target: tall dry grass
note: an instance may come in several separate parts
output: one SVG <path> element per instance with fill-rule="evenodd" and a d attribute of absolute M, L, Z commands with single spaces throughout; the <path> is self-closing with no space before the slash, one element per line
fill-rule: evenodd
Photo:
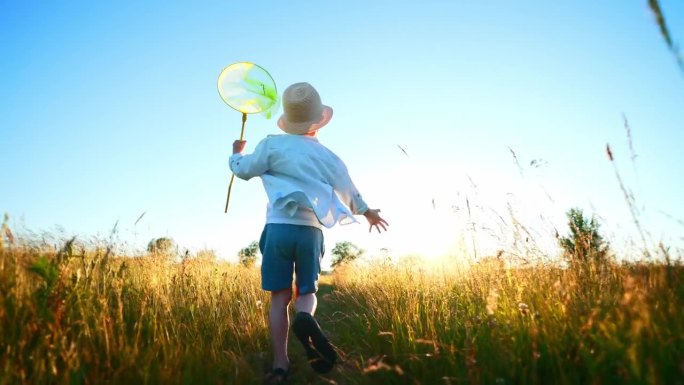
<path fill-rule="evenodd" d="M 684 268 L 678 263 L 623 265 L 611 264 L 590 274 L 545 265 L 510 269 L 494 261 L 463 268 L 423 269 L 418 259 L 410 263 L 377 263 L 344 267 L 322 281 L 318 318 L 339 350 L 341 362 L 329 376 L 317 376 L 307 366 L 300 347 L 291 343 L 292 384 L 678 384 L 684 381 Z M 224 263 L 205 257 L 188 258 L 176 263 L 160 255 L 116 256 L 106 248 L 85 248 L 70 240 L 58 251 L 8 243 L 0 249 L 0 384 L 259 384 L 270 359 L 267 323 L 268 296 L 259 289 L 259 270 Z"/>
<path fill-rule="evenodd" d="M 491 263 L 457 271 L 422 271 L 412 266 L 381 264 L 353 268 L 335 277 L 334 301 L 339 307 L 329 318 L 340 341 L 357 341 L 346 348 L 348 362 L 367 377 L 362 383 L 481 384 L 684 384 L 684 290 L 684 268 L 680 265 L 612 265 L 593 275 L 548 266 L 514 269 Z"/>
<path fill-rule="evenodd" d="M 124 384 L 245 383 L 260 376 L 263 352 L 268 350 L 266 326 L 265 294 L 259 288 L 258 271 L 205 259 L 187 259 L 180 263 L 171 263 L 163 256 L 118 257 L 105 248 L 90 250 L 80 247 L 72 240 L 57 252 L 29 247 L 9 246 L 0 248 L 0 384 Z"/>

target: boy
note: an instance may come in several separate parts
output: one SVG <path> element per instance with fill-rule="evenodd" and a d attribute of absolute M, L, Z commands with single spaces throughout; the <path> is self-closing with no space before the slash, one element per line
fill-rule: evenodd
<path fill-rule="evenodd" d="M 344 219 L 356 222 L 353 215 L 364 215 L 369 223 L 369 229 L 386 230 L 387 223 L 379 214 L 380 210 L 369 209 L 349 177 L 346 166 L 334 153 L 319 143 L 316 135 L 332 118 L 332 108 L 323 105 L 317 92 L 309 83 L 296 83 L 286 89 L 282 98 L 284 111 L 277 124 L 287 134 L 268 136 L 259 143 L 252 154 L 242 155 L 246 142 L 237 140 L 233 144 L 233 154 L 230 158 L 230 168 L 235 175 L 246 180 L 256 176 L 260 177 L 268 196 L 267 219 L 259 244 L 263 259 L 261 268 L 262 288 L 272 293 L 269 321 L 274 358 L 271 377 L 276 382 L 284 382 L 288 372 L 287 340 L 289 327 L 288 306 L 292 297 L 292 274 L 296 272 L 296 316 L 292 324 L 293 332 L 303 345 L 312 368 L 321 374 L 331 370 L 336 360 L 336 352 L 313 317 L 317 303 L 316 295 L 320 264 L 324 249 L 322 226 L 329 228 Z"/>

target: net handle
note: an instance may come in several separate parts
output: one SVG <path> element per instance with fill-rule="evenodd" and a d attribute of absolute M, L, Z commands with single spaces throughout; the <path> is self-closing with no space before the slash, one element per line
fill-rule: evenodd
<path fill-rule="evenodd" d="M 235 176 L 235 174 L 232 174 L 231 177 L 229 184 L 224 212 L 225 213 L 227 213 L 230 198 L 233 184 Z M 242 112 L 242 124 L 240 136 L 240 141 L 244 140 L 244 135 L 245 125 L 247 118 L 247 113 Z"/>

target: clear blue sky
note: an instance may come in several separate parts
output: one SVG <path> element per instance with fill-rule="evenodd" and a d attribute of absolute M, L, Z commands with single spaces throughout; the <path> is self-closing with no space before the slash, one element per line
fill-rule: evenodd
<path fill-rule="evenodd" d="M 260 235 L 267 201 L 258 180 L 236 183 L 229 213 L 222 213 L 230 173 L 227 164 L 232 141 L 239 136 L 240 115 L 222 103 L 215 86 L 220 69 L 235 61 L 253 61 L 270 70 L 280 91 L 293 82 L 309 81 L 336 113 L 319 138 L 344 159 L 368 204 L 380 208 L 391 225 L 387 234 L 368 236 L 365 224 L 326 230 L 327 246 L 348 239 L 372 252 L 384 247 L 397 254 L 412 252 L 466 254 L 473 241 L 471 222 L 476 222 L 476 242 L 484 253 L 505 246 L 513 229 L 511 215 L 538 233 L 540 243 L 547 242 L 554 226 L 563 234 L 564 212 L 575 205 L 597 215 L 616 245 L 634 239 L 634 225 L 604 148 L 610 142 L 623 179 L 635 196 L 644 226 L 653 240 L 681 246 L 684 186 L 681 169 L 684 163 L 684 77 L 662 39 L 645 1 L 513 2 L 416 1 L 164 2 L 0 1 L 0 162 L 3 166 L 0 209 L 12 215 L 14 226 L 39 231 L 62 227 L 67 234 L 104 237 L 118 220 L 121 240 L 143 248 L 152 237 L 170 236 L 189 249 L 210 248 L 229 258 Z M 684 42 L 684 2 L 673 0 L 661 1 L 674 41 Z M 252 116 L 247 123 L 248 152 L 266 135 L 279 133 L 274 121 Z M 632 162 L 622 114 L 629 120 L 636 160 Z M 510 149 L 515 152 L 522 169 L 518 169 Z M 541 158 L 540 167 L 529 166 Z M 466 197 L 472 212 L 467 216 Z"/>

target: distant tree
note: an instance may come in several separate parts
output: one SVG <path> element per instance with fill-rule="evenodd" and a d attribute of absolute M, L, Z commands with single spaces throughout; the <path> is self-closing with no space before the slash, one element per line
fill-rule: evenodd
<path fill-rule="evenodd" d="M 153 239 L 148 243 L 147 250 L 149 253 L 168 257 L 173 257 L 175 253 L 176 244 L 172 238 L 162 237 Z"/>
<path fill-rule="evenodd" d="M 337 242 L 332 250 L 332 262 L 331 266 L 334 267 L 346 264 L 362 256 L 365 251 L 361 249 L 349 241 Z"/>
<path fill-rule="evenodd" d="M 238 253 L 239 262 L 244 266 L 249 267 L 253 266 L 256 262 L 259 249 L 259 245 L 257 241 L 253 241 L 246 247 L 240 250 Z"/>
<path fill-rule="evenodd" d="M 589 219 L 585 218 L 581 209 L 573 208 L 567 212 L 568 222 L 570 233 L 568 237 L 559 237 L 559 242 L 564 251 L 564 256 L 571 267 L 583 269 L 592 265 L 596 266 L 605 264 L 608 260 L 608 255 L 609 247 L 599 232 L 599 224 L 593 216 Z"/>

